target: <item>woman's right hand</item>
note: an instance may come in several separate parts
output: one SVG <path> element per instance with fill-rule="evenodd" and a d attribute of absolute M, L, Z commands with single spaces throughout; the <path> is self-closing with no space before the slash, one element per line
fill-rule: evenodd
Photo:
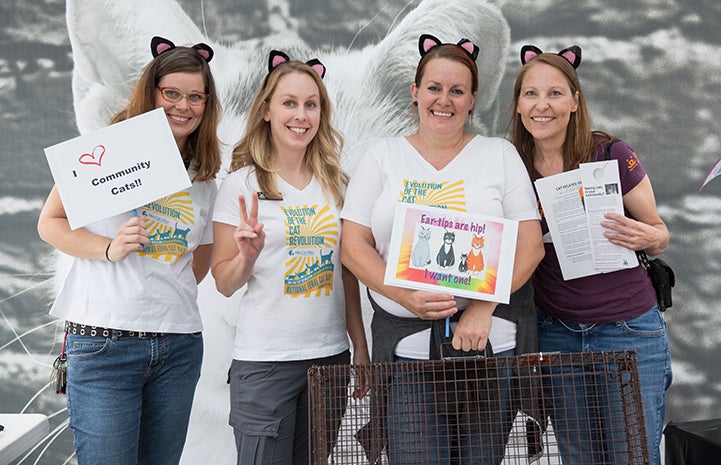
<path fill-rule="evenodd" d="M 229 297 L 247 283 L 253 271 L 255 262 L 265 244 L 264 224 L 258 222 L 258 201 L 257 194 L 253 193 L 251 197 L 250 212 L 247 208 L 246 199 L 243 195 L 238 195 L 239 207 L 239 222 L 238 226 L 231 224 L 214 221 L 213 226 L 214 243 L 211 264 L 211 272 L 215 280 L 216 287 L 220 293 L 227 297 Z"/>
<path fill-rule="evenodd" d="M 386 264 L 375 248 L 375 239 L 370 228 L 350 220 L 344 220 L 343 224 L 341 244 L 341 256 L 343 264 L 365 285 L 401 305 L 421 319 L 428 320 L 442 319 L 457 313 L 456 301 L 451 294 L 419 290 L 412 290 L 383 284 Z"/>
<path fill-rule="evenodd" d="M 238 196 L 239 203 L 240 223 L 234 233 L 234 237 L 239 253 L 243 257 L 247 259 L 254 260 L 257 258 L 264 246 L 265 240 L 264 225 L 258 222 L 258 198 L 256 192 L 251 195 L 251 202 L 250 211 L 248 212 L 245 198 L 242 194 Z"/>
<path fill-rule="evenodd" d="M 107 257 L 110 261 L 115 262 L 124 260 L 131 252 L 139 251 L 146 245 L 150 244 L 146 227 L 146 222 L 144 217 L 132 217 L 120 226 L 115 236 L 111 241 L 107 250 Z"/>
<path fill-rule="evenodd" d="M 398 302 L 421 319 L 426 320 L 435 320 L 442 319 L 457 313 L 456 302 L 454 296 L 450 294 L 419 290 L 414 290 L 402 289 L 400 299 Z"/>

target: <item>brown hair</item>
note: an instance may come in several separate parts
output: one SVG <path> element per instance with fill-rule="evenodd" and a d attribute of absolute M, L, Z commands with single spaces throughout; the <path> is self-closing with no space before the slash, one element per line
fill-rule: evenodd
<path fill-rule="evenodd" d="M 311 77 L 317 85 L 320 98 L 320 119 L 317 133 L 307 147 L 304 158 L 305 165 L 319 181 L 324 192 L 340 206 L 343 201 L 343 190 L 349 179 L 340 166 L 340 154 L 343 144 L 342 135 L 331 125 L 331 103 L 325 86 L 319 74 L 308 65 L 296 60 L 290 60 L 276 67 L 268 76 L 256 93 L 249 108 L 245 134 L 233 150 L 230 168 L 231 172 L 246 166 L 253 167 L 261 191 L 270 198 L 280 198 L 275 178 L 275 173 L 272 167 L 272 161 L 275 153 L 270 124 L 263 119 L 268 105 L 278 86 L 279 81 L 285 76 L 291 73 L 303 73 Z"/>
<path fill-rule="evenodd" d="M 155 109 L 157 85 L 164 76 L 174 73 L 201 73 L 205 84 L 205 91 L 208 95 L 202 119 L 198 128 L 187 137 L 184 147 L 179 147 L 184 160 L 196 171 L 194 181 L 205 181 L 214 178 L 221 165 L 220 147 L 217 135 L 217 128 L 221 113 L 221 109 L 213 77 L 207 62 L 198 52 L 189 47 L 179 46 L 159 54 L 144 68 L 133 90 L 126 106 L 111 118 L 110 125 Z"/>
<path fill-rule="evenodd" d="M 420 86 L 425 70 L 426 65 L 430 60 L 440 58 L 446 59 L 452 61 L 458 62 L 464 65 L 470 70 L 472 83 L 471 88 L 472 93 L 475 94 L 478 89 L 478 70 L 475 62 L 463 48 L 458 45 L 452 44 L 442 44 L 431 48 L 420 60 L 416 72 L 414 81 L 416 86 Z"/>
<path fill-rule="evenodd" d="M 525 127 L 517 110 L 519 102 L 521 87 L 526 74 L 531 67 L 540 64 L 546 64 L 559 70 L 565 77 L 569 86 L 571 93 L 578 96 L 577 110 L 571 113 L 563 146 L 563 170 L 568 171 L 577 168 L 580 163 L 591 161 L 592 156 L 598 145 L 611 138 L 605 133 L 592 131 L 588 109 L 578 76 L 576 71 L 566 58 L 553 53 L 541 53 L 521 67 L 515 82 L 511 111 L 513 115 L 510 122 L 510 137 L 521 157 L 531 178 L 535 179 L 533 161 L 535 143 L 533 137 Z M 595 133 L 603 137 L 594 137 Z"/>

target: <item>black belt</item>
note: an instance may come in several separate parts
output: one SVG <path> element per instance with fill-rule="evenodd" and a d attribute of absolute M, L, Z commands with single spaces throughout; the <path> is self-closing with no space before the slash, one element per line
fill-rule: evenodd
<path fill-rule="evenodd" d="M 69 334 L 91 336 L 111 337 L 115 334 L 118 338 L 123 337 L 137 337 L 142 339 L 165 336 L 165 333 L 121 330 L 96 326 L 86 325 L 66 321 L 65 330 Z"/>

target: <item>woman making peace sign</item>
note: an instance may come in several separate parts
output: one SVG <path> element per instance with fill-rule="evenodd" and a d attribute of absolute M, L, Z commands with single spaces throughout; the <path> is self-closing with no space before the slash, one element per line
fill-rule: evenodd
<path fill-rule="evenodd" d="M 230 375 L 231 406 L 230 423 L 234 428 L 239 464 L 303 464 L 308 462 L 308 437 L 307 370 L 313 365 L 347 364 L 350 360 L 347 332 L 354 344 L 354 363 L 370 363 L 361 316 L 358 281 L 340 265 L 339 251 L 341 228 L 339 211 L 346 178 L 339 165 L 341 138 L 330 124 L 331 104 L 321 79 L 326 69 L 317 59 L 306 63 L 288 59 L 282 52 L 272 51 L 269 60 L 269 72 L 251 105 L 245 136 L 234 150 L 230 173 L 221 186 L 214 213 L 215 254 L 211 268 L 219 291 L 228 297 L 247 283 L 247 291 L 242 297 Z M 342 384 L 332 398 L 345 399 L 346 384 Z M 336 432 L 341 417 L 327 429 Z M 333 407 L 331 411 L 342 412 L 341 405 Z"/>

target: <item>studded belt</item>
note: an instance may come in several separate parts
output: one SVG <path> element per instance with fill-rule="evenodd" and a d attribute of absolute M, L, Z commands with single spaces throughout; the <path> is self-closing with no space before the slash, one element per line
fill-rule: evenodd
<path fill-rule="evenodd" d="M 165 333 L 121 330 L 96 326 L 86 325 L 66 321 L 65 330 L 68 334 L 104 337 L 111 337 L 115 334 L 118 338 L 123 337 L 135 337 L 143 339 L 157 337 L 161 337 L 165 335 Z"/>

